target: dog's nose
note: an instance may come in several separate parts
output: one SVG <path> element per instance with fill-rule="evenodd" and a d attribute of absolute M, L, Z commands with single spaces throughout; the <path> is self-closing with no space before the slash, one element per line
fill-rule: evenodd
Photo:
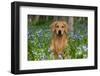
<path fill-rule="evenodd" d="M 59 30 L 58 33 L 61 34 L 61 30 Z"/>

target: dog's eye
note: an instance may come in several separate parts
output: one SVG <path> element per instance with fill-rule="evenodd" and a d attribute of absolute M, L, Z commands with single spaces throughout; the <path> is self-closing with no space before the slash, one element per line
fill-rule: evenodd
<path fill-rule="evenodd" d="M 59 28 L 58 24 L 56 27 Z"/>
<path fill-rule="evenodd" d="M 61 27 L 64 28 L 64 26 Z"/>

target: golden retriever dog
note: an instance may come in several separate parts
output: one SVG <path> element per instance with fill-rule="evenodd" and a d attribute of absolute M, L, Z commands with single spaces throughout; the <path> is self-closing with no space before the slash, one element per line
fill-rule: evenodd
<path fill-rule="evenodd" d="M 68 31 L 68 23 L 67 25 L 66 21 L 55 21 L 51 24 L 52 38 L 50 48 L 51 51 L 53 51 L 55 59 L 59 59 L 60 57 L 60 60 L 63 56 L 64 50 L 67 45 L 68 40 L 67 39 L 67 34 L 66 34 Z"/>

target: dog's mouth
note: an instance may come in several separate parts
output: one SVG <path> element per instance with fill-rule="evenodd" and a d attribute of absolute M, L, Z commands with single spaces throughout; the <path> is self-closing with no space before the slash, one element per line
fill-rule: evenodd
<path fill-rule="evenodd" d="M 64 36 L 61 34 L 57 34 L 57 36 L 62 37 L 60 36 Z"/>
<path fill-rule="evenodd" d="M 57 35 L 60 36 L 62 36 L 62 34 L 61 30 L 59 30 Z"/>

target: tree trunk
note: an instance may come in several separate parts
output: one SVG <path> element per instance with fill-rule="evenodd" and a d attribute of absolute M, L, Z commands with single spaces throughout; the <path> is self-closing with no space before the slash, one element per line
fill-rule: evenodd
<path fill-rule="evenodd" d="M 56 21 L 60 18 L 58 16 L 54 16 L 53 20 Z"/>
<path fill-rule="evenodd" d="M 39 17 L 41 16 L 38 15 L 36 16 L 35 17 L 34 24 L 35 24 L 39 21 Z"/>
<path fill-rule="evenodd" d="M 46 21 L 48 21 L 48 16 L 46 16 Z"/>
<path fill-rule="evenodd" d="M 68 17 L 68 24 L 71 32 L 72 31 L 75 29 L 73 28 L 74 18 L 72 17 Z"/>
<path fill-rule="evenodd" d="M 62 15 L 61 20 L 66 21 L 67 21 L 67 17 L 63 16 Z"/>
<path fill-rule="evenodd" d="M 31 23 L 33 19 L 33 16 L 29 15 L 28 18 L 29 22 Z"/>

